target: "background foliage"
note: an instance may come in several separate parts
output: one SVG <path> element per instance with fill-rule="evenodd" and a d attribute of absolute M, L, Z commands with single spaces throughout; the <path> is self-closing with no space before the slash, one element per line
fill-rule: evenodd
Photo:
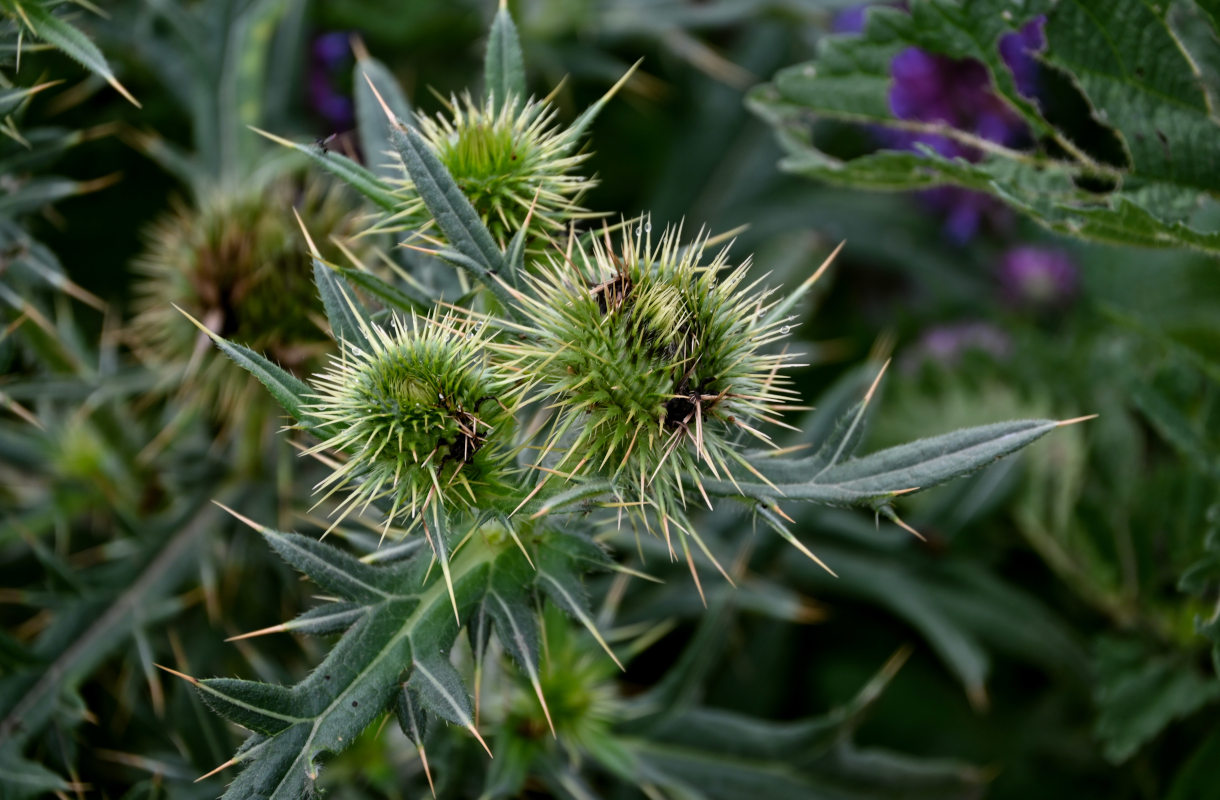
<path fill-rule="evenodd" d="M 628 668 L 621 674 L 582 627 L 552 610 L 539 616 L 539 680 L 562 735 L 552 740 L 526 673 L 498 654 L 474 681 L 493 761 L 458 724 L 421 730 L 432 775 L 396 722 L 371 728 L 320 772 L 331 797 L 469 796 L 1071 797 L 1203 798 L 1216 796 L 1220 554 L 1220 279 L 1217 272 L 1217 15 L 1213 3 L 920 1 L 868 11 L 834 2 L 520 2 L 511 4 L 532 93 L 556 93 L 562 120 L 573 121 L 642 56 L 645 63 L 591 126 L 588 169 L 600 177 L 584 206 L 741 231 L 734 249 L 793 287 L 842 239 L 848 244 L 799 312 L 800 390 L 819 407 L 802 421 L 803 441 L 822 442 L 894 356 L 869 413 L 866 451 L 993 420 L 1101 415 L 965 479 L 907 499 L 899 510 L 926 542 L 857 510 L 796 506 L 792 530 L 838 574 L 833 578 L 744 514 L 706 515 L 698 529 L 736 578 L 737 587 L 705 579 L 707 606 L 658 540 L 612 542 L 625 563 L 664 580 L 658 584 L 604 571 L 584 579 L 592 615 Z M 276 436 L 275 410 L 246 406 L 226 422 L 192 399 L 190 359 L 140 360 L 132 335 L 137 261 L 156 220 L 177 202 L 188 218 L 211 197 L 282 185 L 303 193 L 308 167 L 246 126 L 292 139 L 314 164 L 367 150 L 353 33 L 422 113 L 440 110 L 438 98 L 480 84 L 493 7 L 488 2 L 117 2 L 102 17 L 76 4 L 3 0 L 0 60 L 0 302 L 3 308 L 0 524 L 0 796 L 216 797 L 234 773 L 194 780 L 231 758 L 241 732 L 210 712 L 194 687 L 157 670 L 286 684 L 314 679 L 332 640 L 293 635 L 223 641 L 314 609 L 318 586 L 300 581 L 274 550 L 317 580 L 323 593 L 362 603 L 288 555 L 313 541 L 264 538 L 211 504 L 214 499 L 267 526 L 316 534 L 308 488 L 326 473 Z M 482 642 L 474 635 L 450 659 L 468 678 Z M 1000 45 L 1024 33 L 1024 61 Z M 345 543 L 358 554 L 377 544 L 372 534 Z"/>

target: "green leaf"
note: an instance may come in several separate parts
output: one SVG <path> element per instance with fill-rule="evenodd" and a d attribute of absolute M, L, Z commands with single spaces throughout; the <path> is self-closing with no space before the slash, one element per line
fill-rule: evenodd
<path fill-rule="evenodd" d="M 353 92 L 356 118 L 362 152 L 367 163 L 373 165 L 373 173 L 379 177 L 393 179 L 401 176 L 401 171 L 396 161 L 388 157 L 390 150 L 390 123 L 377 100 L 372 87 L 374 87 L 397 118 L 401 120 L 412 119 L 411 107 L 393 74 L 382 62 L 370 56 L 362 47 L 357 47 L 357 66 L 353 78 Z"/>
<path fill-rule="evenodd" d="M 636 762 L 637 774 L 674 796 L 712 800 L 756 800 L 760 798 L 824 798 L 836 800 L 877 800 L 894 797 L 933 800 L 977 797 L 984 778 L 980 771 L 963 764 L 942 760 L 918 759 L 880 750 L 860 750 L 850 739 L 863 716 L 895 674 L 899 663 L 893 661 L 849 702 L 822 717 L 786 722 L 760 720 L 729 711 L 698 708 L 660 714 L 644 734 L 619 739 Z"/>
<path fill-rule="evenodd" d="M 273 735 L 302 720 L 294 712 L 294 699 L 291 692 L 283 687 L 258 682 L 233 679 L 215 678 L 198 681 L 197 687 L 204 702 L 214 711 L 229 720 L 249 730 L 269 735 Z"/>
<path fill-rule="evenodd" d="M 254 0 L 244 5 L 240 14 L 234 14 L 223 34 L 225 39 L 216 80 L 216 93 L 218 162 L 222 175 L 242 179 L 258 166 L 263 155 L 258 140 L 248 134 L 246 128 L 263 123 L 266 68 L 277 25 L 289 4 L 289 0 Z"/>
<path fill-rule="evenodd" d="M 378 175 L 341 154 L 324 149 L 315 143 L 305 144 L 293 142 L 252 126 L 252 130 L 270 140 L 304 155 L 314 163 L 342 180 L 384 211 L 394 211 L 398 202 L 391 187 Z"/>
<path fill-rule="evenodd" d="M 372 273 L 358 269 L 340 266 L 335 269 L 346 281 L 376 298 L 392 310 L 405 313 L 412 311 L 427 313 L 434 307 L 435 300 L 415 290 L 407 284 L 403 289 L 387 283 Z"/>
<path fill-rule="evenodd" d="M 315 257 L 313 263 L 314 279 L 323 303 L 327 318 L 333 335 L 339 340 L 363 349 L 368 348 L 368 341 L 362 326 L 371 325 L 368 315 L 356 299 L 347 292 L 335 271 Z"/>
<path fill-rule="evenodd" d="M 519 105 L 527 95 L 523 54 L 516 28 L 505 2 L 501 0 L 498 10 L 493 20 L 486 51 L 484 67 L 485 91 L 495 107 L 499 107 L 511 97 Z"/>
<path fill-rule="evenodd" d="M 334 602 L 308 610 L 284 625 L 284 629 L 296 633 L 318 636 L 339 633 L 349 628 L 363 617 L 367 608 L 356 603 Z"/>
<path fill-rule="evenodd" d="M 418 745 L 422 738 L 423 709 L 460 725 L 474 722 L 468 698 L 457 673 L 446 657 L 458 634 L 446 581 L 431 567 L 432 553 L 423 547 L 407 560 L 383 565 L 368 565 L 329 545 L 293 535 L 275 534 L 266 537 L 283 557 L 318 580 L 324 589 L 360 599 L 360 619 L 349 627 L 329 654 L 302 682 L 290 688 L 273 687 L 263 699 L 253 683 L 201 685 L 201 691 L 226 690 L 226 703 L 241 702 L 240 710 L 226 709 L 230 716 L 250 715 L 244 723 L 258 731 L 234 758 L 245 767 L 226 791 L 225 798 L 263 797 L 272 800 L 296 800 L 314 793 L 320 755 L 341 751 L 381 714 L 393 709 L 404 728 Z M 458 608 L 471 608 L 495 582 L 500 569 L 520 578 L 524 555 L 511 543 L 491 544 L 475 533 L 451 555 L 450 577 Z M 281 704 L 291 696 L 288 715 Z M 346 614 L 354 607 L 344 604 L 339 607 Z M 408 676 L 408 689 L 404 691 L 403 678 Z"/>
<path fill-rule="evenodd" d="M 1163 652 L 1159 647 L 1154 650 L 1135 640 L 1101 639 L 1097 645 L 1094 699 L 1098 707 L 1096 733 L 1103 743 L 1106 757 L 1116 763 L 1124 761 L 1176 719 L 1192 714 L 1220 697 L 1220 684 L 1212 678 L 1201 675 L 1191 661 L 1180 654 Z"/>
<path fill-rule="evenodd" d="M 457 671 L 447 659 L 436 653 L 416 654 L 408 686 L 417 693 L 423 707 L 437 716 L 450 722 L 466 727 L 473 726 L 473 709 L 466 689 Z"/>
<path fill-rule="evenodd" d="M 983 467 L 1030 444 L 1063 423 L 1049 420 L 1021 420 L 969 428 L 897 446 L 862 457 L 842 461 L 824 469 L 811 478 L 809 463 L 803 461 L 756 459 L 755 466 L 775 484 L 762 484 L 748 481 L 704 480 L 703 485 L 709 494 L 750 498 L 768 503 L 786 500 L 800 500 L 833 505 L 859 505 L 929 488 Z"/>
<path fill-rule="evenodd" d="M 29 798 L 45 797 L 51 794 L 62 794 L 72 791 L 66 781 L 61 777 L 40 764 L 21 758 L 12 748 L 6 747 L 0 750 L 0 795 L 9 800 L 22 800 Z"/>
<path fill-rule="evenodd" d="M 1196 220 L 1195 213 L 1220 183 L 1220 124 L 1188 48 L 1208 48 L 1216 33 L 1200 14 L 1193 17 L 1190 41 L 1185 43 L 1169 23 L 1171 4 L 1125 3 L 1116 7 L 1101 0 L 1028 1 L 1015 5 L 1004 0 L 915 0 L 907 11 L 874 6 L 863 35 L 826 37 L 816 60 L 779 71 L 772 83 L 752 90 L 748 105 L 774 127 L 788 156 L 781 164 L 786 170 L 829 182 L 878 190 L 910 190 L 950 184 L 993 195 L 1053 230 L 1076 237 L 1148 247 L 1187 247 L 1220 254 L 1220 231 Z M 894 118 L 890 112 L 891 62 L 910 46 L 953 59 L 973 59 L 986 66 L 995 93 L 1025 122 L 1037 141 L 1034 150 L 1016 150 L 943 123 Z M 1083 135 L 1057 126 L 1034 101 L 1020 94 L 998 48 L 1001 38 L 1049 10 L 1045 29 L 1048 45 L 1041 59 L 1077 86 L 1089 106 L 1079 115 L 1107 127 L 1128 162 L 1124 165 L 1104 163 L 1073 140 Z M 813 119 L 874 125 L 946 137 L 975 150 L 978 160 L 949 159 L 925 147 L 920 153 L 880 151 L 843 160 L 818 148 L 811 132 Z"/>
<path fill-rule="evenodd" d="M 281 533 L 267 529 L 262 531 L 265 539 L 284 560 L 310 578 L 322 588 L 339 596 L 358 603 L 371 604 L 384 600 L 389 596 L 386 573 L 316 539 L 292 533 Z"/>
<path fill-rule="evenodd" d="M 498 271 L 502 263 L 502 255 L 492 236 L 443 164 L 417 133 L 395 125 L 390 130 L 391 142 L 402 158 L 412 182 L 450 246 L 469 260 L 468 267 L 481 279 L 488 280 L 487 274 Z"/>
<path fill-rule="evenodd" d="M 417 694 L 405 685 L 403 685 L 395 703 L 395 715 L 404 734 L 417 746 L 421 746 L 426 730 L 426 724 L 427 720 Z"/>
<path fill-rule="evenodd" d="M 307 427 L 322 430 L 305 409 L 312 391 L 309 386 L 263 356 L 244 346 L 226 340 L 183 311 L 182 313 L 216 344 L 231 359 L 258 379 L 284 409 L 296 420 Z"/>
<path fill-rule="evenodd" d="M 27 23 L 31 31 L 37 36 L 60 50 L 90 71 L 102 78 L 134 105 L 140 105 L 122 84 L 118 82 L 104 56 L 94 43 L 78 29 L 54 15 L 50 9 L 52 4 L 44 0 L 6 0 L 4 5 L 8 11 Z"/>

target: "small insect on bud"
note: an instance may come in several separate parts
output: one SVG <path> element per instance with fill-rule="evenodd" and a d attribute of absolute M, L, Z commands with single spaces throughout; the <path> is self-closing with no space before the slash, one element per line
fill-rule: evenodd
<path fill-rule="evenodd" d="M 770 441 L 753 426 L 774 419 L 791 393 L 780 373 L 789 356 L 762 349 L 781 335 L 780 320 L 768 321 L 757 310 L 769 307 L 754 283 L 743 287 L 750 262 L 729 268 L 727 247 L 707 261 L 708 237 L 704 232 L 683 247 L 679 229 L 667 229 L 654 245 L 648 221 L 641 225 L 625 225 L 617 250 L 608 233 L 588 246 L 574 246 L 571 258 L 556 258 L 531 278 L 533 299 L 526 300 L 533 327 L 525 343 L 498 346 L 554 412 L 551 432 L 542 452 L 555 461 L 548 469 L 572 474 L 611 476 L 621 495 L 634 495 L 635 508 L 654 512 L 666 530 L 672 521 L 685 528 L 685 484 L 707 474 L 721 479 L 745 467 L 737 445 L 740 431 Z"/>
<path fill-rule="evenodd" d="M 510 382 L 484 356 L 485 342 L 474 325 L 460 323 L 449 317 L 421 319 L 413 315 L 408 322 L 396 317 L 389 330 L 370 326 L 368 347 L 359 349 L 344 345 L 328 371 L 314 377 L 313 385 L 317 392 L 308 410 L 334 434 L 307 452 L 335 449 L 349 455 L 345 463 L 315 487 L 326 498 L 345 488 L 352 491 L 335 509 L 336 524 L 354 510 L 364 511 L 375 501 L 385 500 L 390 506 L 385 527 L 402 513 L 414 514 L 434 504 L 448 511 L 487 506 L 497 496 L 513 464 L 509 448 L 513 432 L 513 410 L 505 401 Z"/>

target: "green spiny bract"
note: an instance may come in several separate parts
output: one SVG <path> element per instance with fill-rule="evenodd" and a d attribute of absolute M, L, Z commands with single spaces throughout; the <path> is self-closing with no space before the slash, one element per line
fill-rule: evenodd
<path fill-rule="evenodd" d="M 413 315 L 408 323 L 395 316 L 390 332 L 378 326 L 366 326 L 367 350 L 345 342 L 329 370 L 314 377 L 313 415 L 334 434 L 311 449 L 310 453 L 334 448 L 349 454 L 347 461 L 316 487 L 330 495 L 347 487 L 353 490 L 336 508 L 336 524 L 352 511 L 385 498 L 391 505 L 385 529 L 403 512 L 416 513 L 432 506 L 433 512 L 488 508 L 501 493 L 512 467 L 513 409 L 503 401 L 511 381 L 485 358 L 481 326 L 460 326 L 450 318 L 419 318 Z"/>
<path fill-rule="evenodd" d="M 618 496 L 640 511 L 653 510 L 667 533 L 672 520 L 686 530 L 684 485 L 699 485 L 700 476 L 726 477 L 745 462 L 736 449 L 740 431 L 767 440 L 754 426 L 760 421 L 776 422 L 789 390 L 781 386 L 788 355 L 764 352 L 767 345 L 788 332 L 782 321 L 768 319 L 768 293 L 756 291 L 757 282 L 743 287 L 750 260 L 729 269 L 727 247 L 705 262 L 710 239 L 703 233 L 687 246 L 680 245 L 680 228 L 670 229 L 654 245 L 648 223 L 625 229 L 617 254 L 608 234 L 588 247 L 578 246 L 570 258 L 554 259 L 531 278 L 532 297 L 523 299 L 532 322 L 521 343 L 497 345 L 556 414 L 543 456 L 554 453 L 553 469 L 575 476 L 603 475 L 613 478 Z"/>
<path fill-rule="evenodd" d="M 231 420 L 267 396 L 254 380 L 220 354 L 200 347 L 198 332 L 183 324 L 175 305 L 194 316 L 220 336 L 244 343 L 295 373 L 304 374 L 316 368 L 332 344 L 320 322 L 323 312 L 312 277 L 310 252 L 288 209 L 296 201 L 303 222 L 327 247 L 331 238 L 344 239 L 355 233 L 354 210 L 338 185 L 311 184 L 302 192 L 295 178 L 283 177 L 261 191 L 216 192 L 201 200 L 197 208 L 182 203 L 156 221 L 147 233 L 147 246 L 134 265 L 142 277 L 136 288 L 136 314 L 127 333 L 133 347 L 145 361 L 158 366 L 185 369 L 189 390 L 183 395 L 202 408 L 212 409 L 217 419 Z"/>
<path fill-rule="evenodd" d="M 423 139 L 436 154 L 480 216 L 502 249 L 517 231 L 527 227 L 530 241 L 562 230 L 570 220 L 589 217 L 591 213 L 579 206 L 579 198 L 597 182 L 574 172 L 589 155 L 575 152 L 574 136 L 556 123 L 556 111 L 545 101 L 522 102 L 512 96 L 501 102 L 490 97 L 479 106 L 467 94 L 448 103 L 449 115 L 438 114 L 435 119 L 420 115 L 417 122 Z M 409 178 L 397 189 L 402 205 L 386 222 L 377 226 L 377 231 L 429 228 L 432 218 Z"/>

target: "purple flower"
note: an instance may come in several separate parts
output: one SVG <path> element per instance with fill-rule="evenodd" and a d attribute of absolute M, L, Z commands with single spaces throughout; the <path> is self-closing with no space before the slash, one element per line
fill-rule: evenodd
<path fill-rule="evenodd" d="M 311 49 L 313 59 L 321 66 L 330 71 L 336 70 L 345 65 L 351 56 L 347 33 L 341 32 L 331 32 L 318 35 L 313 41 Z"/>
<path fill-rule="evenodd" d="M 866 12 L 871 5 L 869 2 L 847 7 L 839 11 L 832 20 L 830 28 L 832 32 L 837 34 L 860 33 L 864 30 Z"/>
<path fill-rule="evenodd" d="M 1023 95 L 1030 98 L 1035 97 L 1038 89 L 1038 77 L 1040 65 L 1034 55 L 1045 48 L 1044 30 L 1046 19 L 1043 15 L 1035 18 L 1025 25 L 1020 31 L 1007 34 L 1000 40 L 999 49 L 1003 60 L 1013 75 L 1018 91 Z"/>
<path fill-rule="evenodd" d="M 1068 254 L 1058 249 L 1036 246 L 1022 246 L 1008 251 L 1000 262 L 998 276 L 1002 292 L 1006 300 L 1015 305 L 1042 307 L 1061 305 L 1069 301 L 1075 295 L 1079 280 L 1078 270 Z"/>
<path fill-rule="evenodd" d="M 352 58 L 347 34 L 343 32 L 332 32 L 319 35 L 313 40 L 310 52 L 307 89 L 309 106 L 328 124 L 332 131 L 350 129 L 354 124 L 354 108 L 350 97 L 335 88 Z"/>
<path fill-rule="evenodd" d="M 964 354 L 971 351 L 988 354 L 997 359 L 1006 359 L 1012 348 L 1012 341 L 1005 332 L 987 322 L 965 322 L 932 327 L 928 329 L 901 360 L 904 371 L 913 372 L 923 365 L 928 363 L 949 366 L 958 363 Z"/>
<path fill-rule="evenodd" d="M 1029 136 L 1022 118 L 992 91 L 989 74 L 982 63 L 972 59 L 953 59 L 909 47 L 894 58 L 891 65 L 892 84 L 889 96 L 891 111 L 899 119 L 942 124 L 1008 146 L 1019 145 Z M 964 157 L 975 161 L 980 156 L 975 149 L 947 137 L 919 133 L 906 135 L 906 148 L 910 149 L 919 141 L 946 157 Z"/>

